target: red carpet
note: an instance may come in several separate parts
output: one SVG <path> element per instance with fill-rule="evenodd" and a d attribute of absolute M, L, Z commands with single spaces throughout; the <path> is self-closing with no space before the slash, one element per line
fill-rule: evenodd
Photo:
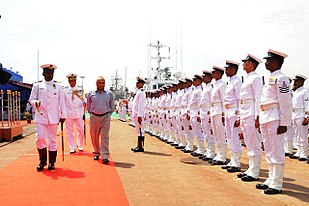
<path fill-rule="evenodd" d="M 37 172 L 36 167 L 38 163 L 38 155 L 35 149 L 29 153 L 21 157 L 10 165 L 0 171 L 0 190 L 1 194 L 0 201 L 0 205 L 6 206 L 13 205 L 129 205 L 118 174 L 112 159 L 109 165 L 103 165 L 101 160 L 94 162 L 91 152 L 92 150 L 90 136 L 88 133 L 87 140 L 87 147 L 84 147 L 84 152 L 78 152 L 75 154 L 65 154 L 65 161 L 62 163 L 61 148 L 61 144 L 60 137 L 58 142 L 59 148 L 56 165 L 56 170 L 52 171 L 48 171 L 46 166 L 43 172 Z M 66 153 L 68 151 L 67 144 L 65 146 Z M 65 135 L 65 145 L 67 143 Z"/>

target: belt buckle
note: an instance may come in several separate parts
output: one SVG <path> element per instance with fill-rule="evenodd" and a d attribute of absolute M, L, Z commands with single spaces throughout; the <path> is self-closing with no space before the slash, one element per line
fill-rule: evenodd
<path fill-rule="evenodd" d="M 262 105 L 260 106 L 261 110 L 261 111 L 265 111 L 265 109 L 264 105 Z"/>
<path fill-rule="evenodd" d="M 244 100 L 242 98 L 240 101 L 240 104 L 243 104 L 244 102 Z"/>

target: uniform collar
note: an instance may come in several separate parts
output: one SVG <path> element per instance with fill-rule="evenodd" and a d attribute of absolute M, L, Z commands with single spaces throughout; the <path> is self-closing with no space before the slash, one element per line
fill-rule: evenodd
<path fill-rule="evenodd" d="M 273 76 L 275 76 L 282 73 L 280 69 L 278 70 L 277 70 L 270 74 Z"/>
<path fill-rule="evenodd" d="M 50 85 L 54 83 L 54 81 L 53 80 L 49 81 L 44 80 L 45 84 Z"/>

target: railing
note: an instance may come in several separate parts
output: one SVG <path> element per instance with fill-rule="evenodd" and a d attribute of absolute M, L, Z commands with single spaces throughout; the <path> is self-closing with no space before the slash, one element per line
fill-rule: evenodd
<path fill-rule="evenodd" d="M 8 90 L 7 89 L 6 93 L 2 90 L 0 91 L 1 97 L 1 127 L 10 127 L 20 125 L 21 116 L 20 107 L 21 109 L 20 100 L 20 92 Z"/>

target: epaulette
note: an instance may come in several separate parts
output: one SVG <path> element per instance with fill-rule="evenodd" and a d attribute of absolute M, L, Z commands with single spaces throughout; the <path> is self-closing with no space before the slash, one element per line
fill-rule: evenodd
<path fill-rule="evenodd" d="M 33 82 L 35 83 L 39 83 L 43 81 L 41 80 L 39 81 Z"/>
<path fill-rule="evenodd" d="M 66 86 L 62 88 L 66 89 L 69 88 L 67 87 L 69 86 Z"/>

